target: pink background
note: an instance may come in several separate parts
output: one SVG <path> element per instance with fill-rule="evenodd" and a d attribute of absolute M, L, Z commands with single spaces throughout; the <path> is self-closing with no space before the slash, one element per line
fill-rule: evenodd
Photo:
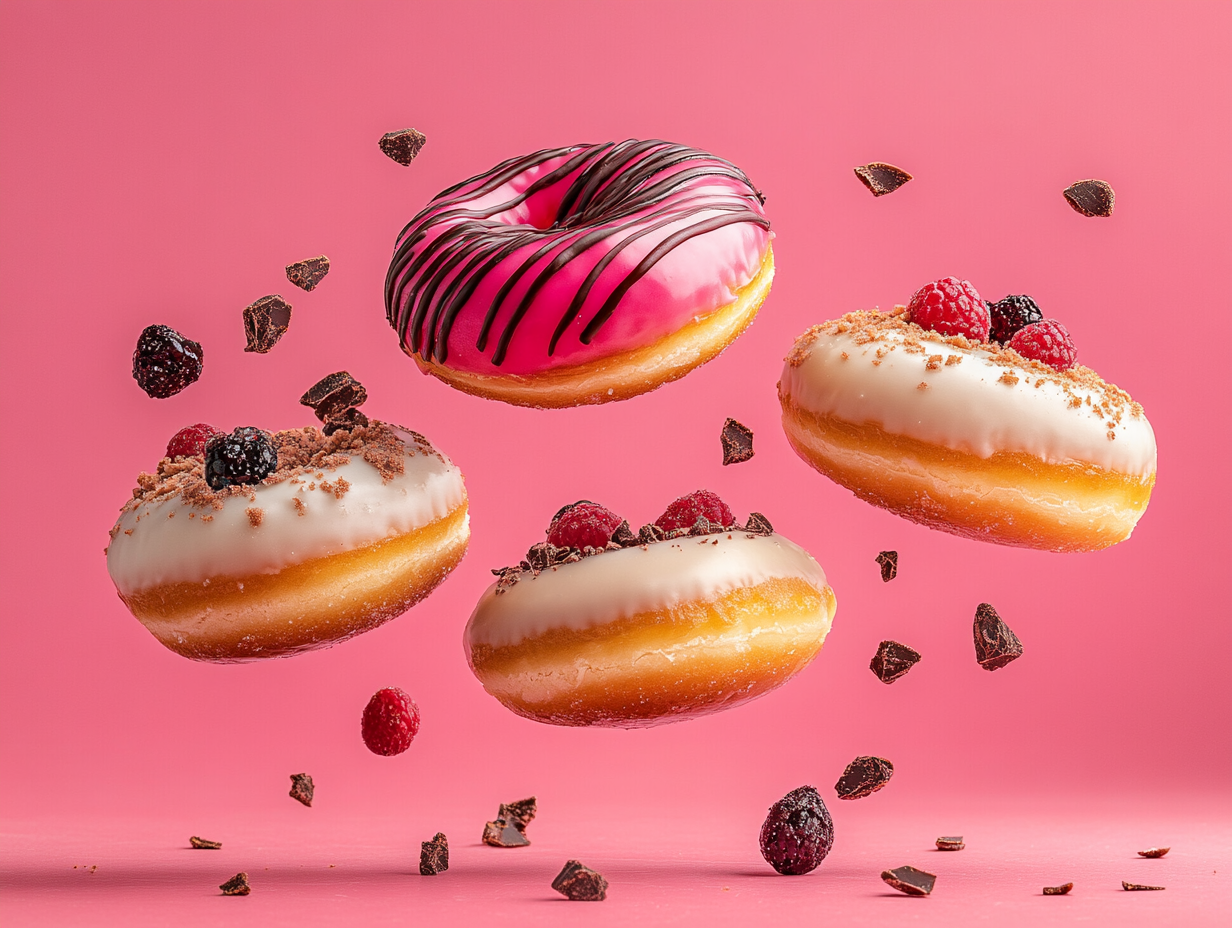
<path fill-rule="evenodd" d="M 0 906 L 20 923 L 215 924 L 587 923 L 746 924 L 757 918 L 836 918 L 836 923 L 1207 924 L 1226 911 L 1232 885 L 1227 606 L 1228 366 L 1212 348 L 1229 338 L 1229 4 L 438 4 L 7 4 L 0 11 L 0 278 L 3 282 L 6 516 L 0 750 Z M 549 145 L 654 136 L 707 148 L 739 164 L 767 194 L 779 273 L 760 318 L 722 358 L 654 394 L 607 407 L 542 413 L 469 398 L 417 373 L 384 321 L 380 287 L 397 230 L 438 190 L 510 156 Z M 1133 540 L 1102 553 L 1064 556 L 980 545 L 922 529 L 861 503 L 799 462 L 781 434 L 774 383 L 797 332 L 848 310 L 903 301 L 923 282 L 949 273 L 969 278 L 989 298 L 1027 291 L 1073 332 L 1082 360 L 1143 402 L 1159 438 L 1159 486 Z M 388 626 L 328 651 L 254 666 L 189 663 L 159 646 L 116 600 L 101 553 L 117 509 L 176 429 L 191 422 L 287 428 L 310 421 L 296 397 L 321 375 L 347 368 L 369 387 L 368 412 L 422 430 L 465 470 L 474 531 L 467 560 L 431 599 Z M 492 568 L 516 560 L 562 503 L 596 498 L 640 524 L 698 485 L 719 491 L 741 518 L 757 508 L 822 562 L 839 597 L 835 628 L 819 660 L 790 685 L 752 705 L 692 723 L 636 732 L 553 729 L 516 718 L 485 695 L 463 662 L 460 631 Z M 777 879 L 759 858 L 755 834 L 768 804 L 804 782 L 828 797 L 845 763 L 864 752 L 890 757 L 898 771 L 886 791 L 857 803 L 830 802 L 838 832 L 833 856 L 810 877 Z M 178 397 L 150 401 L 131 381 L 129 356 L 141 327 L 169 323 L 205 345 L 205 376 Z M 359 713 L 373 690 L 394 683 L 416 697 L 425 721 L 412 750 L 393 760 L 370 755 L 359 739 Z M 1025 658 L 992 675 L 973 662 L 970 619 L 978 601 L 992 602 L 1025 642 Z M 242 307 L 275 291 L 295 305 L 293 328 L 269 356 L 243 354 Z M 532 849 L 503 852 L 476 845 L 499 801 L 539 795 Z M 555 906 L 547 882 L 570 855 L 607 872 L 613 888 L 602 907 Z M 1083 177 L 1106 178 L 1118 193 L 1114 218 L 1087 220 L 1067 207 L 1060 190 Z M 881 638 L 899 638 L 924 652 L 923 663 L 889 688 L 866 669 Z M 878 871 L 910 862 L 942 874 L 930 900 L 887 895 Z M 872 159 L 900 164 L 917 178 L 890 197 L 873 199 L 850 170 Z M 729 415 L 755 430 L 757 457 L 744 466 L 721 468 L 717 431 Z M 432 881 L 415 876 L 418 843 L 440 828 L 452 838 L 454 868 Z M 411 124 L 429 136 L 419 160 L 403 169 L 377 151 L 379 135 Z M 334 270 L 310 295 L 286 283 L 283 265 L 324 251 Z M 286 798 L 290 772 L 313 773 L 319 800 L 310 811 Z M 213 887 L 243 868 L 257 887 L 247 900 L 220 899 Z M 900 578 L 883 585 L 873 559 L 883 547 L 901 552 Z M 969 849 L 949 856 L 928 850 L 937 834 L 965 833 Z M 225 841 L 217 855 L 182 851 L 189 833 Z M 1166 893 L 1123 894 L 1120 879 L 1166 883 Z M 1040 886 L 1072 879 L 1073 897 L 1044 900 Z M 1137 861 L 1137 848 L 1172 843 L 1164 861 Z"/>

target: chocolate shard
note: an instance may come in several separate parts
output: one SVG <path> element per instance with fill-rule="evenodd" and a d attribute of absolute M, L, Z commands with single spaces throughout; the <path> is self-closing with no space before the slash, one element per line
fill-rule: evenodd
<path fill-rule="evenodd" d="M 213 841 L 196 836 L 191 836 L 189 840 L 191 848 L 196 849 L 221 849 L 222 846 L 221 842 Z"/>
<path fill-rule="evenodd" d="M 759 512 L 752 512 L 749 517 L 745 529 L 746 531 L 757 535 L 768 535 L 773 534 L 774 530 L 770 522 L 764 515 Z"/>
<path fill-rule="evenodd" d="M 1161 858 L 1167 854 L 1171 847 L 1153 847 L 1146 850 L 1136 852 L 1142 857 L 1154 859 Z"/>
<path fill-rule="evenodd" d="M 1000 617 L 992 605 L 982 602 L 977 608 L 973 626 L 973 632 L 977 661 L 985 670 L 994 671 L 1005 666 L 1023 654 L 1023 647 L 1017 636 Z"/>
<path fill-rule="evenodd" d="M 445 833 L 437 833 L 432 839 L 421 843 L 420 874 L 425 875 L 436 875 L 448 869 L 449 863 L 448 842 Z"/>
<path fill-rule="evenodd" d="M 1074 210 L 1088 217 L 1111 217 L 1114 208 L 1115 194 L 1110 185 L 1104 181 L 1096 179 L 1089 179 L 1073 183 L 1063 191 L 1064 197 Z"/>
<path fill-rule="evenodd" d="M 638 536 L 639 543 L 644 544 L 651 544 L 666 539 L 666 532 L 661 528 L 654 524 L 646 524 L 639 529 Z"/>
<path fill-rule="evenodd" d="M 604 901 L 609 883 L 603 876 L 576 860 L 569 860 L 552 882 L 552 888 L 572 901 Z"/>
<path fill-rule="evenodd" d="M 290 775 L 292 785 L 289 796 L 306 806 L 311 807 L 314 794 L 314 784 L 311 776 L 305 773 Z"/>
<path fill-rule="evenodd" d="M 911 866 L 904 866 L 889 870 L 882 871 L 881 878 L 892 887 L 908 895 L 926 896 L 932 892 L 936 879 L 935 875 Z"/>
<path fill-rule="evenodd" d="M 754 456 L 753 443 L 753 432 L 745 426 L 731 418 L 727 418 L 721 432 L 721 442 L 723 453 L 723 466 L 747 461 Z"/>
<path fill-rule="evenodd" d="M 319 420 L 324 422 L 345 412 L 348 408 L 361 406 L 367 399 L 366 388 L 346 371 L 339 371 L 328 375 L 317 382 L 300 398 L 300 403 L 313 409 Z"/>
<path fill-rule="evenodd" d="M 426 135 L 413 128 L 408 128 L 403 130 L 387 133 L 380 138 L 379 145 L 381 151 L 394 161 L 405 166 L 410 165 L 423 147 L 426 142 Z"/>
<path fill-rule="evenodd" d="M 1160 891 L 1165 890 L 1165 886 L 1159 886 L 1133 883 L 1122 880 L 1123 889 L 1127 891 Z"/>
<path fill-rule="evenodd" d="M 325 420 L 322 431 L 327 436 L 331 435 L 340 430 L 352 431 L 369 425 L 369 419 L 364 413 L 353 406 L 340 413 Z"/>
<path fill-rule="evenodd" d="M 914 178 L 911 174 L 891 164 L 880 162 L 871 163 L 854 168 L 854 172 L 861 182 L 877 197 L 892 193 Z"/>
<path fill-rule="evenodd" d="M 248 895 L 251 890 L 246 872 L 241 872 L 219 886 L 224 895 L 233 896 Z"/>
<path fill-rule="evenodd" d="M 723 531 L 723 527 L 710 521 L 706 516 L 702 515 L 696 521 L 688 530 L 688 534 L 694 537 L 708 535 Z"/>
<path fill-rule="evenodd" d="M 883 582 L 888 582 L 896 578 L 898 566 L 898 555 L 897 551 L 882 551 L 877 556 L 876 561 L 879 565 Z"/>
<path fill-rule="evenodd" d="M 514 823 L 500 820 L 486 822 L 482 837 L 483 844 L 496 847 L 514 847 L 527 846 L 531 843 L 522 829 L 518 828 Z"/>
<path fill-rule="evenodd" d="M 870 663 L 870 668 L 883 683 L 890 684 L 904 675 L 922 658 L 921 654 L 908 646 L 892 640 L 883 640 Z"/>
<path fill-rule="evenodd" d="M 629 524 L 626 520 L 622 522 L 613 533 L 611 541 L 620 547 L 630 547 L 637 546 L 640 542 L 638 536 L 633 533 Z"/>
<path fill-rule="evenodd" d="M 534 796 L 511 803 L 502 803 L 499 808 L 498 819 L 511 823 L 521 831 L 524 832 L 537 813 L 537 800 Z"/>
<path fill-rule="evenodd" d="M 247 342 L 245 352 L 268 353 L 288 330 L 292 308 L 281 296 L 276 294 L 263 297 L 251 304 L 242 311 Z"/>
<path fill-rule="evenodd" d="M 839 799 L 852 800 L 866 797 L 886 786 L 893 774 L 893 764 L 886 759 L 874 756 L 858 756 L 848 764 L 835 787 Z"/>
<path fill-rule="evenodd" d="M 294 285 L 306 291 L 312 291 L 328 273 L 330 269 L 330 262 L 327 256 L 322 255 L 304 260 L 286 266 L 285 270 L 289 281 Z"/>
<path fill-rule="evenodd" d="M 943 836 L 937 838 L 935 843 L 938 850 L 945 851 L 957 851 L 965 848 L 965 843 L 962 836 Z"/>
<path fill-rule="evenodd" d="M 1069 882 L 1055 886 L 1044 887 L 1042 891 L 1044 895 L 1067 895 L 1072 889 L 1074 884 Z"/>

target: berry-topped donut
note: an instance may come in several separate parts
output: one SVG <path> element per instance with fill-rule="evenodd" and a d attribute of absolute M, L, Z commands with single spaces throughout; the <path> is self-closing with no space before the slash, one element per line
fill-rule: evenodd
<path fill-rule="evenodd" d="M 641 727 L 685 719 L 738 705 L 780 686 L 814 660 L 830 628 L 837 602 L 821 568 L 806 551 L 774 532 L 766 518 L 756 513 L 740 526 L 726 505 L 711 492 L 699 491 L 676 501 L 654 522 L 634 533 L 624 519 L 599 505 L 585 500 L 561 510 L 550 524 L 547 541 L 532 546 L 521 564 L 495 571 L 499 578 L 481 597 L 464 631 L 469 665 L 487 691 L 515 713 L 545 723 L 572 726 Z"/>
<path fill-rule="evenodd" d="M 770 288 L 774 270 L 770 228 L 760 193 L 737 166 L 705 152 L 666 141 L 629 141 L 543 150 L 510 160 L 440 193 L 401 233 L 386 280 L 386 312 L 404 350 L 425 371 L 466 392 L 525 406 L 562 407 L 623 399 L 655 389 L 715 357 L 752 321 Z"/>
<path fill-rule="evenodd" d="M 1127 539 L 1147 506 L 1156 477 L 1156 447 L 1153 431 L 1139 403 L 1076 361 L 1077 351 L 1063 324 L 1044 317 L 1032 298 L 1016 294 L 994 304 L 984 302 L 968 282 L 947 278 L 922 288 L 908 305 L 891 313 L 855 312 L 805 331 L 788 355 L 778 387 L 787 439 L 805 461 L 864 500 L 931 527 L 978 540 L 1055 551 L 1093 551 Z"/>

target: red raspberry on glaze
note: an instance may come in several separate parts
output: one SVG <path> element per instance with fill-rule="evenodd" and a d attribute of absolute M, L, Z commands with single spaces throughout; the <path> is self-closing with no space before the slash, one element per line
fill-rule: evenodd
<path fill-rule="evenodd" d="M 725 527 L 733 524 L 735 520 L 728 506 L 713 492 L 706 490 L 699 490 L 673 501 L 654 523 L 666 532 L 681 528 L 690 529 L 701 516 L 705 516 L 709 521 Z"/>
<path fill-rule="evenodd" d="M 624 520 L 618 515 L 598 504 L 588 501 L 580 501 L 561 510 L 554 518 L 548 531 L 547 541 L 558 547 L 569 547 L 581 550 L 588 546 L 598 549 L 605 548 L 615 531 Z"/>
<path fill-rule="evenodd" d="M 977 342 L 988 342 L 991 323 L 990 314 L 987 305 L 970 282 L 952 277 L 946 277 L 925 285 L 914 294 L 908 306 L 912 321 L 923 328 L 945 335 L 960 335 Z"/>
<path fill-rule="evenodd" d="M 420 721 L 419 711 L 414 701 L 401 688 L 392 687 L 379 690 L 372 697 L 363 712 L 361 728 L 364 743 L 374 753 L 386 756 L 398 755 L 408 749 L 419 729 Z"/>
<path fill-rule="evenodd" d="M 166 456 L 173 459 L 178 456 L 199 456 L 204 454 L 205 444 L 212 437 L 225 433 L 209 424 L 199 423 L 179 430 L 171 439 L 166 450 Z"/>
<path fill-rule="evenodd" d="M 1071 369 L 1076 362 L 1077 352 L 1072 339 L 1065 327 L 1055 320 L 1047 319 L 1025 327 L 1014 334 L 1008 346 L 1024 357 L 1042 362 L 1060 371 Z"/>

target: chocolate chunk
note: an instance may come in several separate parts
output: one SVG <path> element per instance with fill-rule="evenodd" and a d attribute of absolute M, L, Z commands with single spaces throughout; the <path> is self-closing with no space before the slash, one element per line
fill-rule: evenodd
<path fill-rule="evenodd" d="M 1023 646 L 1015 634 L 999 616 L 993 606 L 983 602 L 977 607 L 973 628 L 975 648 L 978 663 L 987 670 L 992 671 L 1002 668 L 1023 654 Z"/>
<path fill-rule="evenodd" d="M 608 881 L 597 872 L 585 866 L 576 860 L 569 860 L 552 882 L 552 888 L 572 901 L 601 901 L 605 900 Z"/>
<path fill-rule="evenodd" d="M 449 865 L 448 843 L 445 833 L 437 833 L 432 839 L 421 843 L 420 874 L 425 875 L 435 875 L 447 870 Z"/>
<path fill-rule="evenodd" d="M 379 146 L 383 153 L 401 165 L 407 166 L 413 161 L 423 147 L 426 141 L 426 135 L 413 128 L 387 133 L 379 140 Z"/>
<path fill-rule="evenodd" d="M 1063 193 L 1066 199 L 1074 210 L 1088 217 L 1110 217 L 1113 213 L 1115 198 L 1113 188 L 1103 180 L 1090 179 L 1077 182 L 1066 188 Z"/>
<path fill-rule="evenodd" d="M 883 582 L 888 582 L 896 578 L 898 563 L 898 555 L 897 551 L 882 551 L 877 556 L 876 561 L 880 567 Z"/>
<path fill-rule="evenodd" d="M 882 871 L 881 878 L 890 886 L 906 894 L 920 896 L 929 895 L 935 885 L 936 875 L 927 872 L 910 866 L 903 866 L 895 869 Z"/>
<path fill-rule="evenodd" d="M 305 773 L 291 775 L 292 786 L 289 795 L 306 806 L 311 807 L 314 794 L 314 784 L 311 776 Z"/>
<path fill-rule="evenodd" d="M 1049 887 L 1044 887 L 1042 891 L 1044 895 L 1067 895 L 1072 889 L 1074 884 L 1071 882 L 1063 884 Z"/>
<path fill-rule="evenodd" d="M 191 848 L 198 849 L 221 849 L 222 845 L 221 842 L 213 841 L 196 836 L 191 836 L 189 840 Z"/>
<path fill-rule="evenodd" d="M 300 398 L 300 403 L 313 409 L 319 420 L 324 422 L 345 412 L 348 408 L 362 405 L 367 399 L 366 389 L 346 371 L 340 371 L 328 375 L 317 382 Z"/>
<path fill-rule="evenodd" d="M 877 197 L 893 192 L 913 178 L 911 174 L 893 165 L 880 162 L 874 162 L 854 168 L 854 172 L 863 184 Z"/>
<path fill-rule="evenodd" d="M 866 797 L 886 786 L 893 774 L 893 764 L 886 759 L 874 756 L 858 756 L 848 765 L 835 787 L 839 799 L 852 800 Z"/>
<path fill-rule="evenodd" d="M 640 542 L 638 536 L 633 533 L 629 524 L 627 521 L 622 521 L 612 535 L 612 541 L 621 548 L 637 546 Z"/>
<path fill-rule="evenodd" d="M 666 532 L 657 525 L 650 523 L 642 526 L 639 530 L 638 535 L 638 539 L 641 544 L 651 544 L 666 539 Z"/>
<path fill-rule="evenodd" d="M 754 456 L 753 443 L 753 432 L 745 426 L 731 418 L 727 418 L 721 431 L 721 441 L 723 452 L 723 466 L 747 461 Z"/>
<path fill-rule="evenodd" d="M 327 418 L 321 431 L 327 436 L 331 435 L 340 430 L 352 431 L 357 428 L 369 426 L 369 419 L 364 413 L 354 407 L 349 407 L 338 414 Z"/>
<path fill-rule="evenodd" d="M 935 843 L 938 850 L 945 851 L 956 851 L 964 849 L 965 844 L 962 836 L 943 836 L 937 838 Z"/>
<path fill-rule="evenodd" d="M 870 663 L 870 668 L 883 683 L 890 684 L 904 675 L 921 659 L 922 655 L 908 646 L 892 640 L 883 640 Z"/>
<path fill-rule="evenodd" d="M 1165 847 L 1161 848 L 1157 847 L 1152 847 L 1152 848 L 1138 852 L 1139 856 L 1150 859 L 1161 858 L 1167 854 L 1171 847 Z"/>
<path fill-rule="evenodd" d="M 244 327 L 247 340 L 245 352 L 268 353 L 288 330 L 292 308 L 280 295 L 267 295 L 254 302 L 243 310 Z"/>
<path fill-rule="evenodd" d="M 1123 889 L 1127 891 L 1161 891 L 1166 888 L 1163 886 L 1158 886 L 1133 883 L 1122 881 Z"/>
<path fill-rule="evenodd" d="M 330 269 L 330 262 L 327 256 L 322 255 L 285 266 L 285 270 L 289 281 L 294 285 L 306 291 L 312 291 L 328 273 Z"/>
<path fill-rule="evenodd" d="M 251 888 L 248 882 L 248 877 L 246 872 L 240 872 L 219 887 L 224 895 L 232 896 L 249 895 Z"/>
<path fill-rule="evenodd" d="M 495 847 L 515 847 L 526 846 L 531 843 L 522 830 L 515 823 L 499 820 L 486 822 L 482 837 L 483 843 Z"/>
<path fill-rule="evenodd" d="M 745 528 L 746 531 L 757 535 L 768 535 L 773 534 L 774 530 L 768 519 L 762 514 L 758 512 L 751 512 Z"/>
<path fill-rule="evenodd" d="M 533 797 L 510 803 L 502 803 L 499 808 L 498 819 L 508 822 L 516 826 L 520 831 L 524 832 L 537 813 L 537 799 Z"/>
<path fill-rule="evenodd" d="M 696 521 L 688 530 L 688 534 L 693 537 L 713 534 L 723 531 L 723 527 L 716 523 L 711 522 L 706 516 L 702 515 Z"/>

